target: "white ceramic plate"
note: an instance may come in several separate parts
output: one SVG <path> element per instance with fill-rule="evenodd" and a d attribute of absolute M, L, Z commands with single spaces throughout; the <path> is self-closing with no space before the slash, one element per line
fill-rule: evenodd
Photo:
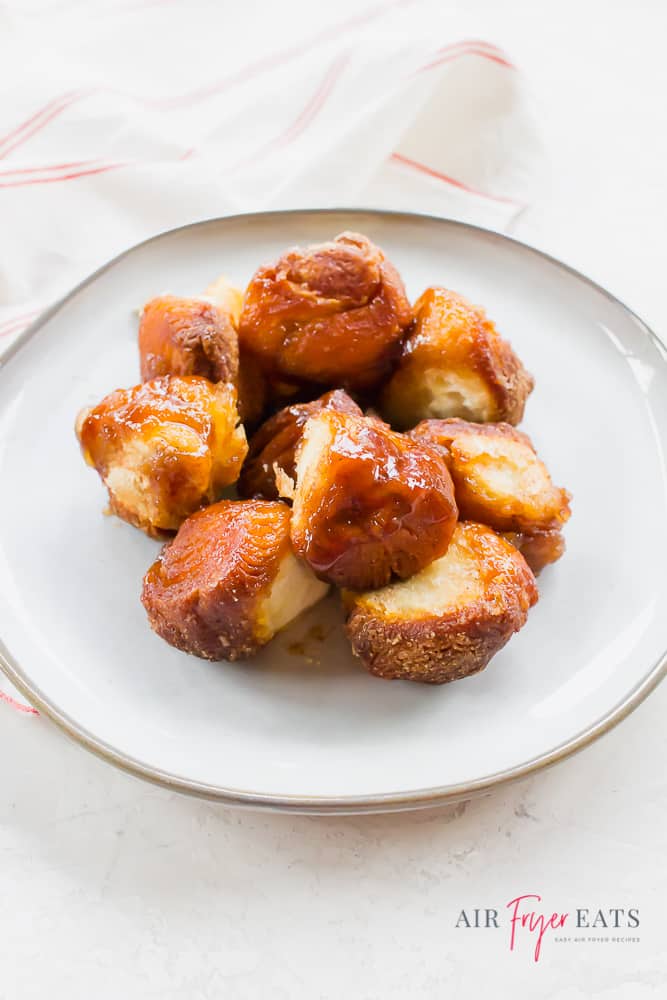
<path fill-rule="evenodd" d="M 309 211 L 228 218 L 194 225 L 151 239 L 108 264 L 27 331 L 0 368 L 0 628 L 3 668 L 30 700 L 85 746 L 123 768 L 180 790 L 236 803 L 315 812 L 408 808 L 465 796 L 538 769 L 584 746 L 630 712 L 664 675 L 667 643 L 665 445 L 667 441 L 667 365 L 664 350 L 641 321 L 610 295 L 563 265 L 510 239 L 469 226 L 421 216 L 368 212 Z M 566 556 L 540 578 L 540 600 L 524 628 L 479 676 L 439 688 L 369 677 L 348 652 L 335 600 L 308 613 L 249 664 L 209 664 L 171 649 L 150 631 L 139 598 L 142 577 L 159 545 L 116 519 L 102 516 L 105 494 L 96 474 L 83 464 L 73 432 L 74 414 L 112 389 L 138 382 L 135 308 L 158 292 L 196 293 L 222 271 L 243 285 L 257 265 L 291 244 L 319 241 L 347 228 L 361 230 L 382 246 L 401 271 L 412 298 L 430 283 L 446 284 L 485 306 L 537 379 L 524 424 L 553 473 L 575 495 Z M 322 643 L 308 630 L 323 619 L 329 633 Z"/>

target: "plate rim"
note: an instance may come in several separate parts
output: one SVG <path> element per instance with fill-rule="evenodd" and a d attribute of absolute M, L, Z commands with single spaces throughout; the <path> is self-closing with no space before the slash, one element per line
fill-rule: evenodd
<path fill-rule="evenodd" d="M 641 704 L 667 675 L 667 648 L 630 692 L 599 718 L 566 741 L 521 764 L 465 782 L 403 792 L 356 795 L 320 796 L 261 792 L 230 788 L 194 780 L 147 764 L 100 739 L 71 717 L 43 693 L 9 651 L 0 636 L 0 668 L 10 681 L 38 710 L 78 745 L 125 772 L 171 791 L 239 807 L 311 814 L 354 814 L 431 808 L 488 793 L 546 769 L 584 749 L 616 726 Z M 43 312 L 21 333 L 0 358 L 0 376 L 7 362 L 71 299 L 122 259 L 149 244 L 187 230 L 248 219 L 277 220 L 284 217 L 325 215 L 371 216 L 393 220 L 422 221 L 470 231 L 535 255 L 592 288 L 625 312 L 638 326 L 667 365 L 667 348 L 654 331 L 625 303 L 591 278 L 555 257 L 514 237 L 493 229 L 434 214 L 354 207 L 288 209 L 236 214 L 203 219 L 160 232 L 127 248 L 104 263 Z"/>

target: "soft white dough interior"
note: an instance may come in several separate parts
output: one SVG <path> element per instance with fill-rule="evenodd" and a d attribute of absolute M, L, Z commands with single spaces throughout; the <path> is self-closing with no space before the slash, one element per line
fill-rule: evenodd
<path fill-rule="evenodd" d="M 458 526 L 446 554 L 409 579 L 391 584 L 374 592 L 364 594 L 363 603 L 371 607 L 380 608 L 384 616 L 416 617 L 444 613 L 448 610 L 479 599 L 484 592 L 480 565 L 474 554 L 464 542 Z"/>
<path fill-rule="evenodd" d="M 423 395 L 425 402 L 423 418 L 443 419 L 449 417 L 456 417 L 481 421 L 489 421 L 493 413 L 493 401 L 484 380 L 474 372 L 461 373 L 439 369 L 428 369 L 423 376 Z"/>
<path fill-rule="evenodd" d="M 324 597 L 328 591 L 329 585 L 319 580 L 305 563 L 301 562 L 290 550 L 282 560 L 277 574 L 260 606 L 258 618 L 261 628 L 265 629 L 269 638 L 284 627 L 301 613 Z"/>
<path fill-rule="evenodd" d="M 147 477 L 144 471 L 149 465 L 154 449 L 149 441 L 138 436 L 127 441 L 116 461 L 108 470 L 104 482 L 119 504 L 136 512 L 140 520 L 152 523 L 154 512 L 153 498 Z"/>
<path fill-rule="evenodd" d="M 201 450 L 201 438 L 195 430 L 186 425 L 174 422 L 161 423 L 154 431 L 148 430 L 129 439 L 124 445 L 114 464 L 110 467 L 104 481 L 118 503 L 135 512 L 141 521 L 153 523 L 156 527 L 169 528 L 173 526 L 170 521 L 162 523 L 159 518 L 162 502 L 160 495 L 155 493 L 146 471 L 151 468 L 156 456 L 168 454 L 170 450 L 186 454 L 190 452 L 194 454 Z M 202 462 L 201 476 L 207 472 Z M 211 460 L 209 456 L 208 466 L 210 471 Z M 202 491 L 207 486 L 203 482 Z"/>
<path fill-rule="evenodd" d="M 104 481 L 106 485 L 119 505 L 135 512 L 141 521 L 152 523 L 153 507 L 146 477 L 136 470 L 119 465 L 115 465 L 110 468 Z"/>
<path fill-rule="evenodd" d="M 294 495 L 293 518 L 293 523 L 300 525 L 303 501 L 311 499 L 318 482 L 320 465 L 335 436 L 335 431 L 328 419 L 327 413 L 323 412 L 310 418 L 306 423 L 296 457 L 295 469 L 296 473 L 296 490 Z"/>
<path fill-rule="evenodd" d="M 528 445 L 505 437 L 494 437 L 472 434 L 465 434 L 456 439 L 453 448 L 453 457 L 472 464 L 469 474 L 495 496 L 501 496 L 510 499 L 532 499 L 549 493 L 552 488 L 551 480 L 545 467 Z"/>

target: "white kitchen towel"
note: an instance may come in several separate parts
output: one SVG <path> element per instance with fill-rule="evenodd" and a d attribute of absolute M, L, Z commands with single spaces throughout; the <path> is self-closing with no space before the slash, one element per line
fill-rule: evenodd
<path fill-rule="evenodd" d="M 504 229 L 529 200 L 539 175 L 540 147 L 522 76 L 507 54 L 490 42 L 460 36 L 438 0 L 387 0 L 377 3 L 342 0 L 325 7 L 301 0 L 98 0 L 14 0 L 0 5 L 0 355 L 40 312 L 108 258 L 154 233 L 197 220 L 238 212 L 287 207 L 360 206 L 422 211 Z"/>

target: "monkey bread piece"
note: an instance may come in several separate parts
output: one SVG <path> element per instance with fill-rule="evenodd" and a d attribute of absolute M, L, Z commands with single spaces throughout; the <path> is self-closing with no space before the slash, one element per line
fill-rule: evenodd
<path fill-rule="evenodd" d="M 364 236 L 352 233 L 343 233 L 330 242 L 303 249 L 290 249 L 273 264 L 261 267 L 252 278 L 245 294 L 239 330 L 241 346 L 256 355 L 271 378 L 287 384 L 312 383 L 364 390 L 374 387 L 382 380 L 397 357 L 404 331 L 412 319 L 412 312 L 400 276 L 381 251 Z"/>
<path fill-rule="evenodd" d="M 165 376 L 128 389 L 112 392 L 93 408 L 82 411 L 77 420 L 77 433 L 86 462 L 96 468 L 108 490 L 110 511 L 154 537 L 177 530 L 183 520 L 199 508 L 217 499 L 224 487 L 236 481 L 248 449 L 243 428 L 239 425 L 234 386 L 224 383 L 214 385 L 201 376 Z"/>
<path fill-rule="evenodd" d="M 564 554 L 566 547 L 565 540 L 558 528 L 544 531 L 524 532 L 503 532 L 503 537 L 518 549 L 535 575 L 539 574 L 546 566 L 555 562 Z"/>
<path fill-rule="evenodd" d="M 323 409 L 307 421 L 296 457 L 296 487 L 293 494 L 292 541 L 295 550 L 321 578 L 355 590 L 386 585 L 393 574 L 406 579 L 446 552 L 457 518 L 452 482 L 442 454 L 436 448 L 416 443 L 373 418 Z M 278 476 L 278 488 L 286 495 L 285 477 Z"/>
<path fill-rule="evenodd" d="M 483 670 L 491 659 L 526 622 L 528 611 L 539 599 L 534 577 L 520 552 L 489 528 L 470 522 L 459 522 L 446 554 L 407 581 L 396 582 L 382 589 L 365 593 L 344 593 L 344 603 L 347 613 L 346 629 L 354 652 L 372 674 L 388 679 L 400 679 L 439 684 L 459 679 Z"/>
<path fill-rule="evenodd" d="M 175 538 L 164 547 L 161 554 L 144 576 L 142 600 L 154 631 L 177 649 L 211 660 L 236 660 L 250 656 L 299 614 L 322 598 L 328 589 L 292 552 L 289 536 L 290 510 L 283 502 L 251 501 L 222 501 L 194 514 L 183 523 Z"/>
<path fill-rule="evenodd" d="M 538 457 L 528 436 L 507 424 L 476 424 L 457 419 L 423 421 L 409 433 L 412 439 L 437 445 L 443 448 L 454 485 L 457 504 L 462 518 L 481 522 L 501 531 L 534 533 L 558 530 L 570 518 L 569 493 L 553 484 L 547 468 Z"/>
<path fill-rule="evenodd" d="M 268 392 L 266 378 L 254 358 L 239 350 L 237 328 L 243 294 L 222 276 L 207 288 L 203 296 L 196 298 L 159 297 L 150 301 L 143 309 L 139 329 L 139 339 L 142 379 L 147 379 L 168 374 L 186 375 L 199 373 L 213 382 L 224 381 L 237 385 L 239 415 L 242 423 L 252 426 L 259 423 L 266 407 Z"/>
<path fill-rule="evenodd" d="M 343 389 L 328 392 L 314 401 L 287 406 L 269 418 L 255 433 L 249 443 L 249 451 L 239 479 L 238 490 L 241 496 L 262 496 L 268 499 L 275 499 L 279 495 L 276 483 L 276 467 L 291 479 L 295 480 L 295 451 L 301 439 L 304 426 L 309 418 L 322 410 L 333 410 L 362 416 L 362 410 Z"/>
<path fill-rule="evenodd" d="M 142 381 L 166 375 L 201 375 L 213 382 L 221 381 L 235 383 L 239 374 L 238 337 L 229 312 L 203 298 L 182 298 L 166 295 L 151 300 L 144 306 L 141 316 L 138 335 Z"/>
<path fill-rule="evenodd" d="M 426 290 L 414 305 L 415 325 L 404 343 L 401 360 L 383 392 L 381 409 L 386 419 L 401 429 L 412 427 L 421 419 L 457 417 L 479 422 L 500 421 L 516 424 L 522 420 L 526 400 L 534 385 L 533 377 L 527 372 L 507 341 L 500 336 L 482 309 L 472 305 L 460 295 L 442 288 L 433 287 Z"/>

